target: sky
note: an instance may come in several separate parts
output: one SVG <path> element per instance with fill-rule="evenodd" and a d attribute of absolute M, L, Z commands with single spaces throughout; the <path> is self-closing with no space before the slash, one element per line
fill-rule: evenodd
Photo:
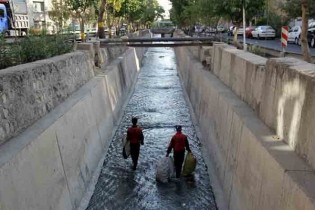
<path fill-rule="evenodd" d="M 169 18 L 169 12 L 168 12 L 171 8 L 171 2 L 168 0 L 158 0 L 159 4 L 163 7 L 166 12 L 164 13 L 166 13 L 165 16 L 166 14 L 165 18 Z"/>

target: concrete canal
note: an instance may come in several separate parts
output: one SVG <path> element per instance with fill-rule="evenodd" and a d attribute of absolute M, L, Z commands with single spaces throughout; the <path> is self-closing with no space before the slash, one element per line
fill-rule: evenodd
<path fill-rule="evenodd" d="M 206 166 L 203 160 L 200 143 L 195 130 L 183 92 L 178 74 L 176 68 L 176 60 L 174 51 L 170 48 L 150 48 L 146 53 L 134 92 L 125 108 L 123 117 L 110 146 L 102 166 L 101 171 L 91 197 L 86 204 L 86 209 L 90 210 L 103 209 L 115 210 L 130 209 L 165 209 L 169 210 L 174 209 L 199 209 L 216 210 L 217 208 Z M 179 182 L 172 181 L 167 184 L 156 183 L 155 176 L 156 165 L 159 159 L 165 156 L 167 147 L 171 137 L 175 132 L 174 126 L 178 124 L 183 125 L 183 131 L 188 137 L 191 149 L 197 158 L 198 162 L 193 182 L 184 178 Z M 121 137 L 126 133 L 126 129 L 131 125 L 131 116 L 135 116 L 139 118 L 139 125 L 143 128 L 145 140 L 140 152 L 138 167 L 136 171 L 131 170 L 132 162 L 130 158 L 126 160 L 122 158 L 121 149 Z"/>

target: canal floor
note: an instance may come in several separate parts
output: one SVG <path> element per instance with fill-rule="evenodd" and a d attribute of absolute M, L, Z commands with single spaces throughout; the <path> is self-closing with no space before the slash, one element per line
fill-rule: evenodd
<path fill-rule="evenodd" d="M 129 209 L 166 210 L 178 209 L 201 210 L 217 210 L 214 196 L 206 167 L 201 153 L 200 142 L 198 138 L 189 112 L 189 108 L 185 100 L 179 77 L 176 68 L 176 60 L 174 51 L 170 48 L 150 48 L 145 55 L 137 82 L 135 86 L 135 90 L 126 107 L 120 124 L 113 138 L 107 154 L 105 157 L 101 171 L 92 196 L 87 206 L 86 210 L 125 210 Z M 166 184 L 160 184 L 155 179 L 156 163 L 165 156 L 168 144 L 171 138 L 175 133 L 174 126 L 179 124 L 183 126 L 183 133 L 187 135 L 192 150 L 198 161 L 194 177 L 194 181 L 182 178 L 179 182 L 172 181 Z M 131 159 L 123 159 L 122 154 L 121 137 L 125 134 L 127 129 L 131 124 L 131 116 L 139 117 L 139 124 L 143 129 L 145 139 L 144 144 L 141 148 L 137 170 L 133 171 L 131 167 L 132 163 Z"/>

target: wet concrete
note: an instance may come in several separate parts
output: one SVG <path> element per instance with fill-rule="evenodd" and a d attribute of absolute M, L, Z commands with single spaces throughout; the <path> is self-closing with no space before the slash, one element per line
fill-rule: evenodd
<path fill-rule="evenodd" d="M 135 91 L 126 107 L 122 121 L 117 130 L 104 161 L 99 177 L 92 196 L 89 202 L 87 209 L 91 210 L 102 209 L 115 210 L 130 209 L 165 209 L 169 210 L 174 209 L 199 209 L 215 210 L 217 209 L 206 166 L 203 160 L 200 147 L 200 142 L 196 135 L 195 129 L 191 119 L 188 106 L 185 100 L 176 68 L 176 61 L 174 51 L 170 48 L 150 48 L 146 54 L 142 65 L 142 69 L 135 87 Z M 161 157 L 165 156 L 167 147 L 171 137 L 175 132 L 174 125 L 179 124 L 183 126 L 183 131 L 188 137 L 191 148 L 198 160 L 194 181 L 183 179 L 178 182 L 172 181 L 167 184 L 161 184 L 155 181 L 156 164 Z M 121 137 L 125 134 L 127 129 L 131 124 L 131 117 L 136 115 L 139 119 L 139 125 L 143 128 L 145 137 L 144 144 L 141 148 L 137 171 L 131 169 L 132 163 L 131 159 L 123 159 L 122 154 Z"/>

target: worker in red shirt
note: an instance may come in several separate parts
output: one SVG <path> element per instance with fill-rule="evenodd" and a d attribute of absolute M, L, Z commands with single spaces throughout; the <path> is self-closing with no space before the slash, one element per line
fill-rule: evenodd
<path fill-rule="evenodd" d="M 176 133 L 172 138 L 167 151 L 166 157 L 168 157 L 170 153 L 172 150 L 173 148 L 174 159 L 174 163 L 176 171 L 176 178 L 180 178 L 182 167 L 185 155 L 185 147 L 188 152 L 191 152 L 188 141 L 187 136 L 182 133 L 182 126 L 178 125 L 174 127 L 176 127 Z"/>
<path fill-rule="evenodd" d="M 137 166 L 140 149 L 140 144 L 143 145 L 144 143 L 144 138 L 142 130 L 139 126 L 137 126 L 138 119 L 134 117 L 132 119 L 132 127 L 128 128 L 127 133 L 127 141 L 130 141 L 130 152 L 133 163 L 133 170 L 136 170 Z"/>

